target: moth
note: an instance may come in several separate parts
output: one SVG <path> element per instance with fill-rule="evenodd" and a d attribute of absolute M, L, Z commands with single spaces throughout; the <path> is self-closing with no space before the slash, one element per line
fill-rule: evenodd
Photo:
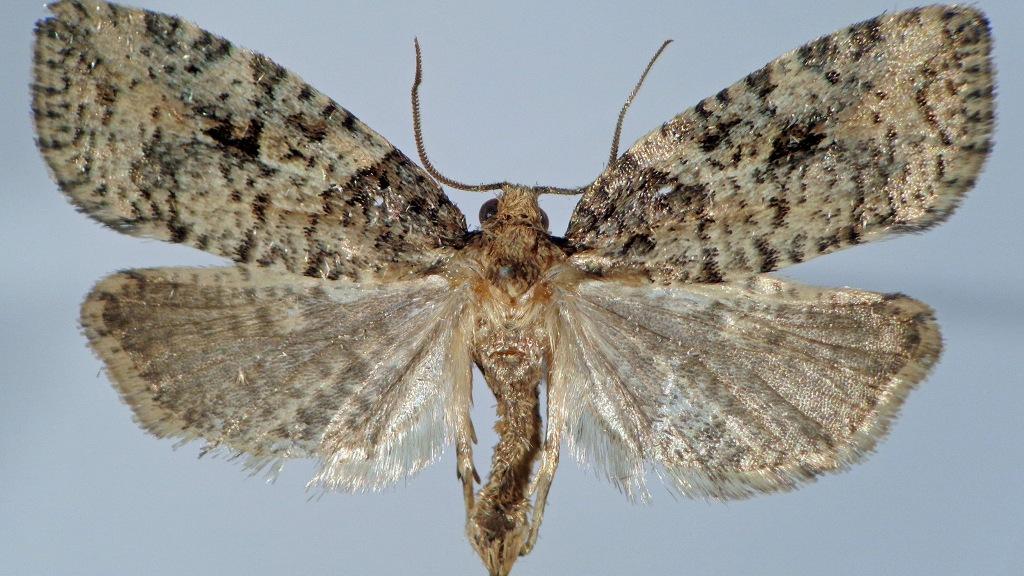
<path fill-rule="evenodd" d="M 290 457 L 320 460 L 312 486 L 351 491 L 378 489 L 414 475 L 454 443 L 469 540 L 491 575 L 503 575 L 534 547 L 563 444 L 578 461 L 593 465 L 630 498 L 647 499 L 646 478 L 652 471 L 680 495 L 724 500 L 786 490 L 852 464 L 874 449 L 911 389 L 924 378 L 940 354 L 941 338 L 929 306 L 902 295 L 804 286 L 765 274 L 849 246 L 930 228 L 948 218 L 978 176 L 991 145 L 994 102 L 989 30 L 985 16 L 971 7 L 934 6 L 884 15 L 849 27 L 792 51 L 677 116 L 618 153 L 620 123 L 654 58 L 621 110 L 607 168 L 591 184 L 574 189 L 499 183 L 469 186 L 442 176 L 426 157 L 419 117 L 420 56 L 412 96 L 419 167 L 347 110 L 270 60 L 172 16 L 95 1 L 63 1 L 36 27 L 33 103 L 38 145 L 65 195 L 85 214 L 122 233 L 190 245 L 235 262 L 228 267 L 131 269 L 105 278 L 86 297 L 80 318 L 87 338 L 140 425 L 155 436 L 204 441 L 207 449 L 243 456 L 254 469 L 275 469 Z M 497 435 L 489 476 L 478 490 L 470 409 L 472 366 L 478 366 L 497 401 Z M 537 198 L 544 193 L 581 195 L 564 236 L 553 236 Z M 440 186 L 498 193 L 480 210 L 481 229 L 472 231 Z"/>

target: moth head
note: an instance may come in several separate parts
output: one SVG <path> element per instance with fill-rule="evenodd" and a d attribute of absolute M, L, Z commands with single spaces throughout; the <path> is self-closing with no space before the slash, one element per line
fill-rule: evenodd
<path fill-rule="evenodd" d="M 534 188 L 512 185 L 503 185 L 500 196 L 489 200 L 482 205 L 479 214 L 481 226 L 485 231 L 492 230 L 498 227 L 513 226 L 524 226 L 536 229 L 546 234 L 549 228 L 549 217 L 539 206 L 537 198 L 540 190 Z"/>

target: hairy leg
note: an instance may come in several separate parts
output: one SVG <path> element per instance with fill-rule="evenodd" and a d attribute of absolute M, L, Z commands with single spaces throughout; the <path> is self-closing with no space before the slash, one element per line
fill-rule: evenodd
<path fill-rule="evenodd" d="M 473 461 L 473 445 L 476 441 L 475 431 L 470 420 L 466 418 L 466 428 L 468 433 L 460 435 L 456 443 L 457 459 L 457 477 L 462 482 L 467 520 L 472 516 L 475 507 L 474 494 L 476 484 L 480 482 L 480 478 Z"/>
<path fill-rule="evenodd" d="M 520 553 L 524 556 L 530 553 L 537 540 L 550 487 L 558 466 L 560 451 L 560 434 L 549 434 L 542 456 L 542 462 L 530 488 L 530 493 L 536 495 L 530 529 L 529 536 Z"/>

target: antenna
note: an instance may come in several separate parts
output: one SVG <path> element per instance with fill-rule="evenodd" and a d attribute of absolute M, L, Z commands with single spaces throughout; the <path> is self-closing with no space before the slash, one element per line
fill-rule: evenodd
<path fill-rule="evenodd" d="M 496 182 L 487 184 L 471 185 L 465 184 L 449 178 L 440 173 L 430 161 L 424 144 L 418 91 L 422 81 L 422 61 L 421 50 L 417 37 L 414 42 L 416 57 L 416 67 L 414 80 L 411 91 L 411 98 L 414 128 L 414 137 L 419 157 L 424 168 L 437 182 L 455 189 L 466 191 L 487 191 L 505 188 L 513 185 L 507 182 Z M 586 187 L 572 188 L 566 188 L 546 186 L 521 186 L 525 188 L 530 188 L 538 195 L 545 194 L 576 195 L 581 193 Z"/>
<path fill-rule="evenodd" d="M 627 98 L 620 111 L 616 125 L 608 163 L 609 167 L 617 160 L 622 126 L 625 115 L 639 91 L 647 76 L 654 64 L 672 40 L 669 39 L 664 41 L 648 63 L 640 78 Z"/>
<path fill-rule="evenodd" d="M 422 62 L 420 45 L 417 37 L 414 41 L 416 56 L 416 68 L 414 81 L 411 92 L 414 128 L 414 136 L 419 157 L 426 171 L 440 183 L 459 190 L 468 191 L 488 191 L 502 188 L 507 183 L 501 182 L 477 185 L 468 185 L 446 177 L 437 170 L 428 158 L 423 140 L 419 102 L 418 90 L 422 80 Z"/>

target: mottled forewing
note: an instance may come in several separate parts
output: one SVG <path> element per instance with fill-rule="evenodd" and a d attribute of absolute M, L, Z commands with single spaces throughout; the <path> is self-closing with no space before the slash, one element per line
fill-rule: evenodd
<path fill-rule="evenodd" d="M 665 287 L 602 281 L 562 284 L 554 293 L 553 346 L 549 393 L 549 421 L 557 422 L 578 460 L 591 463 L 633 498 L 646 499 L 644 476 L 652 467 L 675 491 L 690 496 L 727 499 L 786 489 L 851 464 L 875 447 L 911 388 L 924 377 L 939 355 L 942 340 L 928 306 L 905 297 L 852 290 L 813 288 L 760 276 L 741 282 Z"/>
<path fill-rule="evenodd" d="M 111 276 L 99 283 L 83 304 L 82 323 L 92 346 L 105 363 L 111 379 L 143 427 L 157 436 L 206 441 L 207 448 L 242 455 L 250 466 L 275 468 L 287 457 L 318 457 L 324 465 L 314 482 L 327 487 L 352 490 L 378 488 L 413 473 L 434 460 L 456 432 L 454 423 L 469 406 L 470 362 L 462 324 L 466 295 L 438 276 L 374 286 L 274 274 L 255 268 L 172 268 L 130 271 Z"/>
<path fill-rule="evenodd" d="M 785 55 L 644 136 L 586 190 L 571 219 L 567 237 L 578 253 L 572 258 L 578 267 L 599 274 L 633 269 L 659 281 L 716 282 L 768 271 L 892 234 L 925 229 L 948 217 L 974 182 L 989 149 L 993 122 L 993 75 L 988 24 L 983 15 L 972 8 L 935 6 L 880 16 L 818 40 Z"/>
<path fill-rule="evenodd" d="M 176 17 L 94 1 L 63 1 L 49 6 L 55 16 L 36 25 L 33 104 L 39 146 L 63 191 L 88 215 L 125 233 L 187 244 L 244 263 L 275 267 L 312 277 L 363 279 L 412 275 L 429 269 L 462 243 L 466 229 L 463 215 L 425 174 L 398 150 L 340 106 L 264 56 L 235 47 L 223 39 Z"/>

